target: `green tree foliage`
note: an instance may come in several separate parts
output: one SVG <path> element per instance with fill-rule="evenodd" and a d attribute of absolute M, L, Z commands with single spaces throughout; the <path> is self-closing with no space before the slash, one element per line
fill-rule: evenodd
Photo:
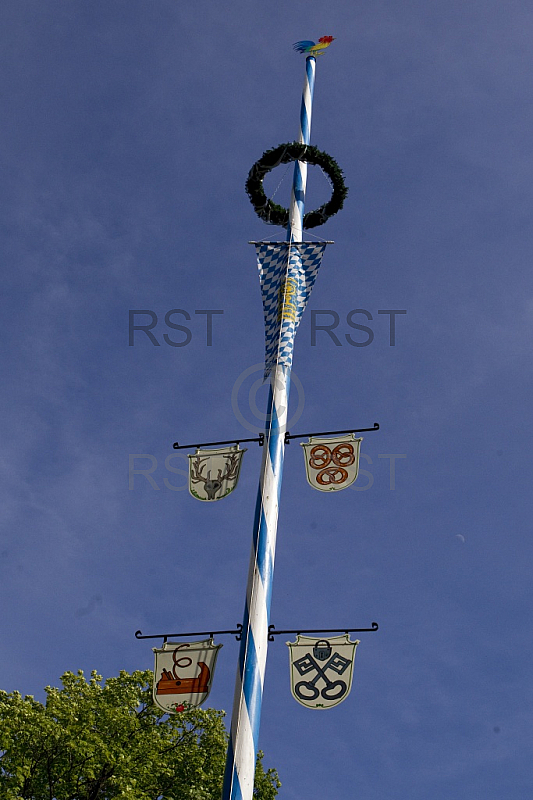
<path fill-rule="evenodd" d="M 4 800 L 149 800 L 220 800 L 227 741 L 223 720 L 224 712 L 211 709 L 192 709 L 169 716 L 157 709 L 151 698 L 152 672 L 148 671 L 123 672 L 102 684 L 102 678 L 94 672 L 88 682 L 80 670 L 77 675 L 67 671 L 62 677 L 62 688 L 47 687 L 45 705 L 28 696 L 0 691 L 0 797 Z M 280 785 L 276 770 L 262 767 L 262 754 L 258 753 L 254 797 L 258 800 L 273 800 Z"/>

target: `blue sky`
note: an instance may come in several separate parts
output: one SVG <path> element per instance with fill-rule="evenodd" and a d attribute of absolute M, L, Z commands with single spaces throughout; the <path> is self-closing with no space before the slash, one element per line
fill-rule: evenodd
<path fill-rule="evenodd" d="M 254 249 L 246 242 L 278 234 L 257 219 L 243 190 L 247 172 L 264 150 L 297 137 L 304 58 L 291 50 L 293 41 L 330 34 L 338 38 L 318 62 L 311 142 L 332 155 L 343 168 L 350 191 L 344 210 L 314 233 L 336 242 L 328 248 L 296 341 L 294 369 L 305 394 L 292 433 L 382 425 L 363 440 L 363 474 L 353 489 L 327 496 L 308 487 L 300 447 L 293 442 L 286 453 L 271 620 L 279 628 L 381 625 L 378 633 L 361 634 L 352 693 L 342 705 L 323 714 L 300 708 L 290 696 L 287 648 L 281 638 L 269 650 L 260 742 L 267 763 L 279 768 L 284 800 L 324 797 L 408 800 L 525 800 L 531 796 L 531 476 L 532 192 L 533 9 L 523 0 L 496 2 L 315 2 L 109 2 L 5 0 L 1 11 L 2 325 L 0 594 L 3 612 L 0 687 L 38 696 L 66 670 L 96 669 L 105 676 L 152 665 L 151 643 L 135 641 L 134 633 L 233 627 L 242 617 L 260 451 L 249 444 L 238 490 L 222 502 L 202 505 L 180 489 L 186 479 L 164 467 L 173 443 L 251 435 L 232 409 L 232 391 L 242 372 L 263 359 L 263 319 Z M 225 636 L 209 704 L 231 711 L 238 644 Z M 166 344 L 165 314 L 176 307 L 190 314 L 191 342 L 179 348 Z M 156 348 L 141 332 L 128 347 L 128 310 L 150 309 L 158 316 Z M 347 315 L 364 308 L 375 339 L 366 348 L 349 345 Z M 340 347 L 319 331 L 312 346 L 311 310 L 337 312 Z M 140 474 L 128 489 L 129 454 L 151 454 L 157 490 Z M 310 169 L 307 209 L 322 203 L 329 191 L 321 173 Z M 259 425 L 246 399 L 257 368 L 236 401 L 250 425 Z M 402 310 L 391 347 L 387 309 Z M 212 344 L 206 342 L 205 309 L 214 309 Z M 387 454 L 399 454 L 393 490 Z"/>

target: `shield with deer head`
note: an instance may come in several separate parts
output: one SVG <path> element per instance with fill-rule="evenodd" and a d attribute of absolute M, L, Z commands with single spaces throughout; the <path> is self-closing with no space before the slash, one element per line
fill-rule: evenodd
<path fill-rule="evenodd" d="M 222 499 L 231 493 L 237 485 L 241 467 L 242 457 L 246 449 L 240 449 L 237 444 L 232 447 L 212 450 L 198 449 L 194 455 L 189 455 L 189 491 L 192 496 L 199 500 L 208 502 Z"/>
<path fill-rule="evenodd" d="M 358 474 L 360 446 L 362 438 L 356 438 L 354 432 L 340 437 L 326 438 L 310 437 L 309 442 L 302 444 L 304 451 L 307 479 L 310 485 L 314 488 L 321 491 L 336 491 L 346 488 L 355 482 Z"/>
<path fill-rule="evenodd" d="M 166 712 L 179 712 L 191 707 L 199 706 L 207 697 L 211 688 L 218 651 L 223 645 L 215 645 L 212 639 L 187 643 L 165 642 L 162 648 L 153 648 L 155 655 L 153 698 L 156 705 Z"/>

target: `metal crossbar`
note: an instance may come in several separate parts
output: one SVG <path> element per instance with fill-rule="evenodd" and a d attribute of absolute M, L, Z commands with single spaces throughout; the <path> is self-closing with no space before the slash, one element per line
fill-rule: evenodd
<path fill-rule="evenodd" d="M 182 445 L 177 442 L 172 443 L 175 450 L 181 449 L 189 449 L 229 444 L 238 444 L 242 442 L 258 442 L 260 447 L 264 445 L 264 434 L 262 433 L 257 437 L 211 442 L 206 442 L 194 444 Z M 379 430 L 380 426 L 378 423 L 374 423 L 373 427 L 359 429 L 351 428 L 342 430 L 292 435 L 288 432 L 285 435 L 285 443 L 288 444 L 291 439 L 322 436 L 337 435 L 347 433 L 370 432 Z"/>

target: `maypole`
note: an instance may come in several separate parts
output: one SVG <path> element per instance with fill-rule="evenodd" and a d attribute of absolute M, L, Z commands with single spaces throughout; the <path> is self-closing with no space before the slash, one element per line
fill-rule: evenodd
<path fill-rule="evenodd" d="M 308 637 L 302 634 L 332 634 L 340 629 L 277 630 L 269 623 L 279 506 L 285 445 L 289 440 L 310 437 L 303 446 L 308 484 L 320 491 L 337 491 L 348 487 L 358 478 L 360 439 L 354 433 L 379 429 L 377 422 L 371 427 L 291 435 L 286 429 L 295 334 L 312 290 L 327 242 L 303 242 L 303 230 L 322 225 L 342 208 L 347 192 L 342 171 L 332 157 L 309 144 L 316 57 L 331 44 L 333 36 L 322 36 L 317 43 L 308 40 L 295 43 L 294 49 L 306 55 L 306 73 L 301 104 L 299 141 L 288 142 L 265 152 L 249 172 L 245 190 L 259 218 L 287 229 L 286 241 L 255 242 L 265 319 L 265 378 L 270 379 L 265 431 L 256 438 L 236 439 L 184 445 L 174 442 L 173 449 L 195 449 L 189 457 L 189 493 L 202 502 L 218 501 L 232 492 L 237 484 L 244 452 L 239 443 L 257 441 L 263 450 L 255 514 L 243 623 L 234 630 L 184 632 L 143 635 L 139 629 L 135 634 L 138 639 L 163 639 L 163 646 L 155 649 L 153 696 L 155 705 L 168 713 L 180 713 L 201 705 L 210 693 L 219 646 L 214 644 L 214 635 L 232 634 L 241 640 L 222 800 L 252 800 L 268 642 L 277 634 L 297 633 L 297 642 L 290 642 L 291 692 L 295 700 L 307 708 L 328 709 L 343 701 L 351 690 L 355 650 L 360 641 L 350 641 L 349 633 L 378 630 L 377 622 L 369 628 L 342 628 L 344 635 L 324 638 Z M 278 165 L 295 161 L 290 207 L 285 209 L 266 197 L 263 185 L 264 176 Z M 320 166 L 331 182 L 332 194 L 327 203 L 304 215 L 308 163 Z M 208 636 L 205 640 L 179 643 L 168 639 Z"/>
<path fill-rule="evenodd" d="M 280 363 L 281 331 L 276 356 L 271 372 L 264 445 L 253 530 L 253 540 L 249 571 L 230 735 L 224 781 L 223 800 L 251 800 L 253 794 L 255 767 L 268 643 L 268 635 L 279 503 L 281 489 L 290 383 L 290 366 Z M 296 267 L 301 260 L 298 246 L 291 248 L 290 243 L 302 241 L 305 196 L 307 176 L 307 162 L 295 161 L 287 237 L 288 243 L 285 276 L 291 263 Z M 299 144 L 309 145 L 316 60 L 311 54 L 306 60 L 306 75 L 302 95 Z M 295 330 L 289 341 L 283 340 L 284 360 L 292 363 Z M 288 290 L 285 281 L 281 306 L 281 320 L 285 318 Z"/>

